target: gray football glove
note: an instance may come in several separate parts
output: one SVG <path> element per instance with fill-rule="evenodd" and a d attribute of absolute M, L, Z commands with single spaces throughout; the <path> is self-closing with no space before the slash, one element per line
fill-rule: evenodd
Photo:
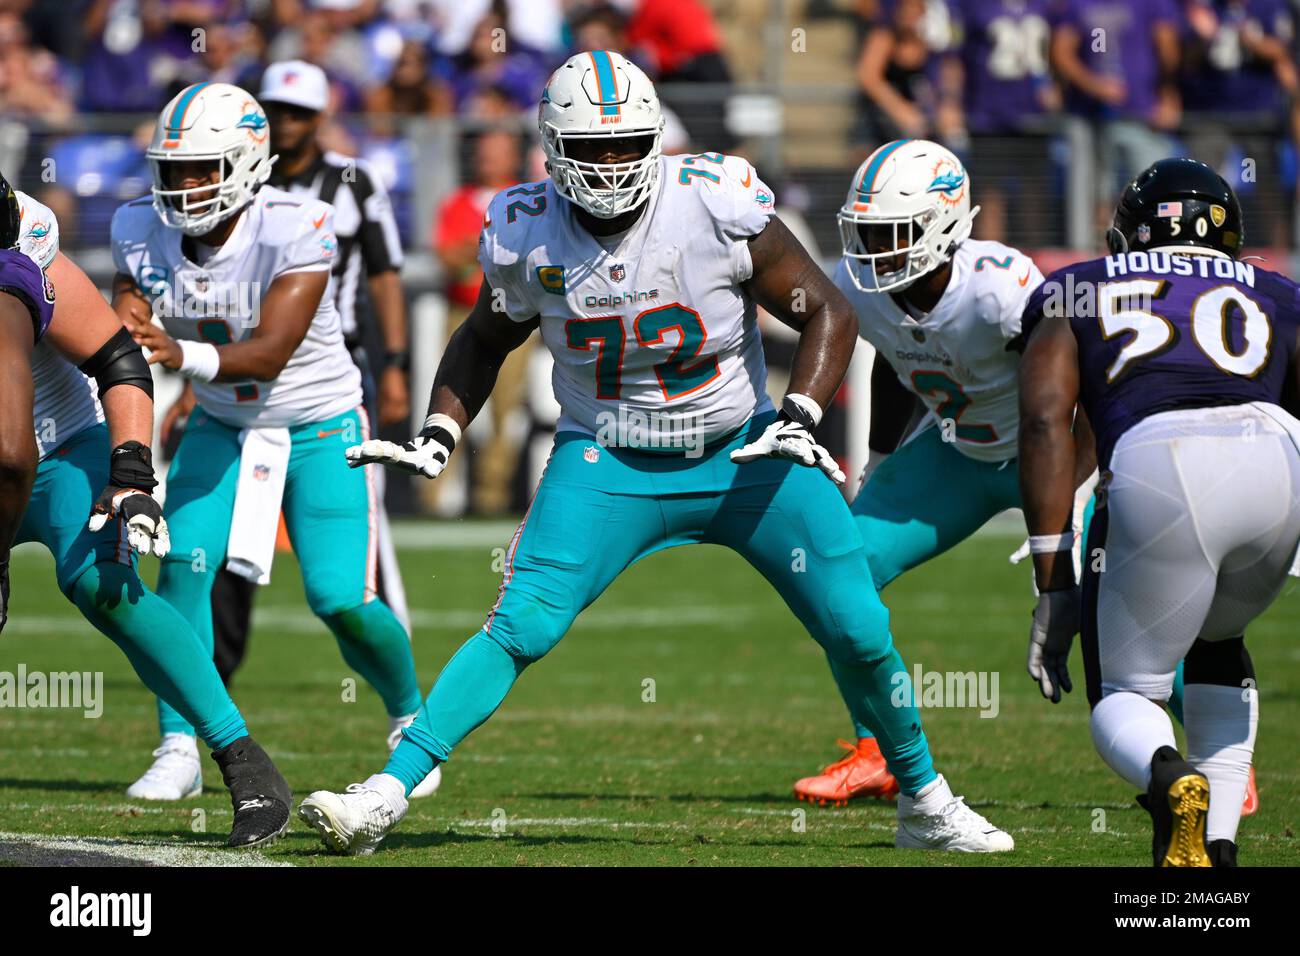
<path fill-rule="evenodd" d="M 1062 689 L 1067 693 L 1072 690 L 1067 664 L 1074 635 L 1080 631 L 1081 609 L 1080 588 L 1075 585 L 1067 588 L 1040 592 L 1033 616 L 1027 662 L 1028 673 L 1038 683 L 1043 697 L 1055 703 L 1060 702 Z"/>

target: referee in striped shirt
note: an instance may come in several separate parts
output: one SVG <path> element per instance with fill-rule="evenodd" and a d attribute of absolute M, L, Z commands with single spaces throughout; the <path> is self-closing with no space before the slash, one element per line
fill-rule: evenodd
<path fill-rule="evenodd" d="M 271 151 L 277 157 L 268 183 L 274 187 L 324 200 L 334 206 L 334 231 L 340 245 L 334 268 L 334 291 L 346 343 L 362 375 L 364 402 L 371 429 L 409 419 L 407 319 L 400 277 L 402 250 L 391 203 L 381 183 L 361 160 L 322 150 L 316 137 L 331 95 L 325 73 L 315 65 L 295 60 L 275 63 L 266 68 L 258 98 L 270 121 Z M 213 593 L 214 655 L 219 672 L 227 682 L 243 658 L 249 632 L 252 601 L 256 585 L 223 570 L 217 577 Z M 383 501 L 384 468 L 373 469 L 379 503 L 378 540 L 378 592 L 410 632 L 409 616 Z M 368 355 L 363 341 L 379 339 L 385 352 L 379 361 Z M 378 336 L 366 335 L 371 321 L 377 324 Z"/>

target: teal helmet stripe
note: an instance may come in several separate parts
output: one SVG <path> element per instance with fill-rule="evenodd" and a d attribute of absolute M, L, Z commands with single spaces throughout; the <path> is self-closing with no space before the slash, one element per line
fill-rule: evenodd
<path fill-rule="evenodd" d="M 884 161 L 900 147 L 912 140 L 895 140 L 879 148 L 864 171 L 863 176 L 858 188 L 859 202 L 870 202 L 869 194 Z"/>
<path fill-rule="evenodd" d="M 182 123 L 189 105 L 200 91 L 210 84 L 207 80 L 193 85 L 183 92 L 179 98 L 166 124 L 167 139 L 174 140 L 179 140 L 183 131 Z"/>
<path fill-rule="evenodd" d="M 617 80 L 614 73 L 612 61 L 608 52 L 603 50 L 590 52 L 591 58 L 596 71 L 598 92 L 602 106 L 602 115 L 619 115 Z"/>

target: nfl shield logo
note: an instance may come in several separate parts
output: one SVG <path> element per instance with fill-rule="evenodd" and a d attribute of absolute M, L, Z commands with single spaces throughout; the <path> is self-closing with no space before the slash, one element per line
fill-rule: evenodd
<path fill-rule="evenodd" d="M 925 335 L 923 331 L 919 329 L 912 329 L 911 334 L 915 341 L 919 343 L 924 343 L 925 339 Z"/>
<path fill-rule="evenodd" d="M 1145 223 L 1139 225 L 1137 232 L 1137 240 L 1144 243 L 1150 242 L 1151 234 L 1150 226 Z"/>
<path fill-rule="evenodd" d="M 612 282 L 622 282 L 625 278 L 626 273 L 624 264 L 614 264 L 609 267 L 609 276 Z"/>
<path fill-rule="evenodd" d="M 259 464 L 254 466 L 253 473 L 254 480 L 265 481 L 269 478 L 269 467 L 265 465 Z"/>
<path fill-rule="evenodd" d="M 599 460 L 600 454 L 600 450 L 597 446 L 589 445 L 584 450 L 584 460 L 588 463 L 594 464 Z"/>

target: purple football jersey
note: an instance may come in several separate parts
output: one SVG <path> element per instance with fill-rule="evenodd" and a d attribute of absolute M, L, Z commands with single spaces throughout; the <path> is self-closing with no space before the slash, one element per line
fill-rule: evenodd
<path fill-rule="evenodd" d="M 1213 112 L 1275 114 L 1283 109 L 1282 92 L 1270 61 L 1252 55 L 1247 46 L 1251 38 L 1268 37 L 1289 48 L 1293 37 L 1293 19 L 1287 0 L 1204 0 L 1204 5 L 1213 11 L 1217 24 L 1216 32 L 1207 40 L 1196 34 L 1189 25 L 1184 27 L 1185 72 L 1183 82 L 1183 94 L 1187 109 Z"/>
<path fill-rule="evenodd" d="M 1092 72 L 1121 79 L 1125 84 L 1128 98 L 1117 107 L 1111 107 L 1069 88 L 1066 93 L 1066 108 L 1073 113 L 1110 119 L 1125 118 L 1145 120 L 1154 108 L 1158 92 L 1159 68 L 1153 29 L 1156 23 L 1167 23 L 1178 29 L 1179 12 L 1174 0 L 1062 0 L 1053 9 L 1053 27 L 1065 25 L 1072 27 L 1079 37 L 1078 54 L 1084 66 Z"/>
<path fill-rule="evenodd" d="M 1017 131 L 1026 119 L 1043 113 L 1038 91 L 1048 80 L 1048 53 L 1050 0 L 956 0 L 953 6 L 964 40 L 961 57 L 964 68 L 965 109 L 968 128 L 974 133 L 984 134 Z"/>
<path fill-rule="evenodd" d="M 7 293 L 20 299 L 31 313 L 34 325 L 35 339 L 39 342 L 52 320 L 55 298 L 54 288 L 44 273 L 31 259 L 16 249 L 0 249 L 0 292 Z"/>
<path fill-rule="evenodd" d="M 1278 403 L 1295 348 L 1300 311 L 1300 286 L 1273 272 L 1228 258 L 1203 255 L 1174 255 L 1156 250 L 1101 258 L 1063 268 L 1049 275 L 1028 301 L 1021 326 L 1026 337 L 1044 317 L 1068 316 L 1078 345 L 1081 402 L 1095 432 L 1099 464 L 1106 468 L 1117 440 L 1131 427 L 1148 416 L 1175 409 L 1240 404 L 1255 401 Z"/>

